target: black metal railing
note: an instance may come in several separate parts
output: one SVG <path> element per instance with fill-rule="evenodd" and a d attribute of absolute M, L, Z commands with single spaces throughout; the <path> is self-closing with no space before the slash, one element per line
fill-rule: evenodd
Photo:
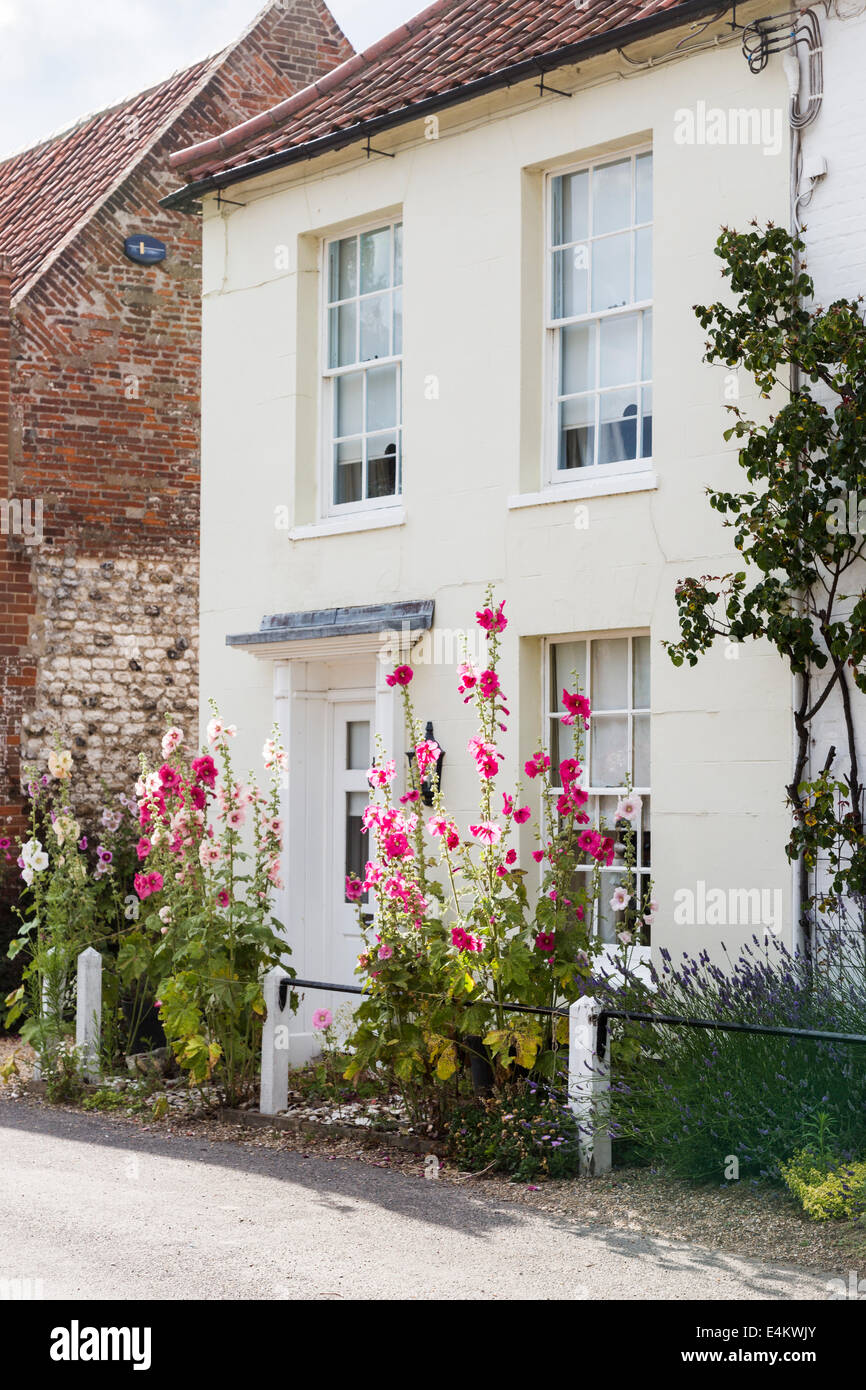
<path fill-rule="evenodd" d="M 695 1018 L 623 1009 L 601 1007 L 597 1021 L 597 1055 L 604 1056 L 607 1043 L 608 1020 L 613 1018 L 662 1026 L 676 1026 L 700 1028 L 709 1030 L 772 1036 L 791 1037 L 845 1044 L 866 1045 L 866 1035 L 840 1033 L 828 1031 Z M 299 979 L 285 976 L 279 984 L 279 1006 L 281 1011 L 285 1006 L 289 989 L 314 989 L 360 995 L 368 994 L 368 990 L 361 986 Z M 546 1016 L 569 1017 L 569 1008 L 552 1008 L 505 1003 L 500 1006 L 504 1012 L 540 1014 Z"/>

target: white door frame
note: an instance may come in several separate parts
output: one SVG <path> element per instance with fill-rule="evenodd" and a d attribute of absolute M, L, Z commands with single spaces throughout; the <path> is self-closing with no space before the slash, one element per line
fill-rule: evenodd
<path fill-rule="evenodd" d="M 342 700 L 373 702 L 373 737 L 380 736 L 397 769 L 396 795 L 403 791 L 406 735 L 399 691 L 385 684 L 396 658 L 392 649 L 383 661 L 381 634 L 364 637 L 299 641 L 287 660 L 284 655 L 275 660 L 273 677 L 274 713 L 288 756 L 288 770 L 281 797 L 281 812 L 285 829 L 281 876 L 286 887 L 277 893 L 276 913 L 291 951 L 290 963 L 300 978 L 327 980 L 330 963 L 329 904 L 322 898 L 322 846 L 333 846 L 333 815 L 332 794 L 333 705 Z M 292 1027 L 290 1042 L 290 1066 L 304 1065 L 318 1049 L 310 1018 L 317 1007 L 339 1008 L 351 997 L 319 991 L 306 993 Z M 371 685 L 352 689 L 338 686 L 323 690 L 312 669 L 326 663 L 338 672 L 341 660 L 357 662 L 369 658 Z"/>

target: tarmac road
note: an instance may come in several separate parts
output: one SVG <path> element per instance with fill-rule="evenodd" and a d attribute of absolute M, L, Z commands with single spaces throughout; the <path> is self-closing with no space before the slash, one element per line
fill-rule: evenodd
<path fill-rule="evenodd" d="M 338 1299 L 395 1300 L 408 1299 L 776 1300 L 828 1298 L 826 1279 L 628 1232 L 584 1228 L 524 1207 L 471 1196 L 465 1189 L 353 1161 L 143 1131 L 135 1124 L 0 1101 L 0 1279 L 40 1279 L 45 1299 Z"/>

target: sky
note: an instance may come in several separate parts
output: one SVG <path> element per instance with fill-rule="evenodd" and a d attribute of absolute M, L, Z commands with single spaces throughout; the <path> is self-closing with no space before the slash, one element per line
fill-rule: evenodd
<path fill-rule="evenodd" d="M 36 143 L 89 113 L 104 109 L 216 51 L 237 37 L 263 7 L 266 0 L 0 0 L 0 158 Z M 428 0 L 331 0 L 330 9 L 356 49 L 363 49 L 427 5 Z"/>

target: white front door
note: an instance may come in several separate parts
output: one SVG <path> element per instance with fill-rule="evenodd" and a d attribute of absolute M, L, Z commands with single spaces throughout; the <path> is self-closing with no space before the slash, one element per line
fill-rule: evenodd
<path fill-rule="evenodd" d="M 326 899 L 329 903 L 330 978 L 334 983 L 354 984 L 359 982 L 354 972 L 363 943 L 358 926 L 356 905 L 346 898 L 345 885 L 348 874 L 363 880 L 368 853 L 369 837 L 362 827 L 362 815 L 369 798 L 368 772 L 374 753 L 373 733 L 375 709 L 372 701 L 341 701 L 332 702 L 333 720 L 332 755 L 333 777 L 333 826 L 331 840 L 331 853 L 326 856 L 326 872 L 329 877 Z M 363 911 L 368 914 L 371 910 L 365 901 Z"/>

